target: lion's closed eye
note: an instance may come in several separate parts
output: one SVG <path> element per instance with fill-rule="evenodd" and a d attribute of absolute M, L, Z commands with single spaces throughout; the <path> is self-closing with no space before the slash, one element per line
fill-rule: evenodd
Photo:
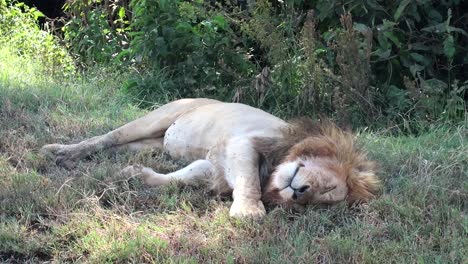
<path fill-rule="evenodd" d="M 319 193 L 322 194 L 322 195 L 331 191 L 335 189 L 336 189 L 337 186 L 335 185 L 336 186 L 331 186 L 326 188 Z"/>
<path fill-rule="evenodd" d="M 299 171 L 301 167 L 302 166 L 298 166 L 298 168 L 297 166 L 293 174 L 292 178 L 294 178 L 297 174 Z"/>

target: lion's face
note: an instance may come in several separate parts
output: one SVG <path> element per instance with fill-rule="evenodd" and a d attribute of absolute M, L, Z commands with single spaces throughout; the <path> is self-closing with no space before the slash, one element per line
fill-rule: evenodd
<path fill-rule="evenodd" d="M 299 204 L 303 205 L 310 204 L 332 204 L 344 200 L 348 193 L 348 187 L 346 181 L 346 177 L 341 169 L 336 165 L 336 161 L 333 161 L 326 158 L 298 158 L 294 160 L 284 162 L 278 166 L 272 176 L 268 189 L 275 194 L 274 199 L 276 203 L 285 204 Z"/>
<path fill-rule="evenodd" d="M 320 128 L 316 135 L 306 137 L 288 149 L 285 155 L 269 177 L 263 192 L 262 199 L 268 203 L 288 205 L 333 204 L 345 200 L 349 203 L 355 203 L 366 202 L 375 197 L 380 185 L 380 181 L 375 174 L 375 163 L 367 159 L 366 155 L 354 146 L 353 136 L 333 126 L 326 126 Z M 269 151 L 270 156 L 277 154 L 273 151 Z"/>

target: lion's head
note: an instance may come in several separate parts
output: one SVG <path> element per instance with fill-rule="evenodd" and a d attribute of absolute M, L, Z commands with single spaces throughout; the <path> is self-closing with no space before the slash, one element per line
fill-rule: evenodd
<path fill-rule="evenodd" d="M 344 131 L 329 123 L 316 124 L 304 119 L 293 123 L 284 131 L 282 139 L 257 139 L 255 143 L 258 150 L 262 155 L 265 163 L 269 169 L 263 171 L 269 175 L 266 179 L 263 189 L 263 200 L 268 203 L 291 205 L 297 204 L 301 205 L 312 204 L 332 204 L 345 200 L 350 203 L 365 202 L 374 197 L 379 186 L 379 181 L 375 174 L 375 163 L 367 159 L 366 155 L 355 146 L 353 135 Z"/>

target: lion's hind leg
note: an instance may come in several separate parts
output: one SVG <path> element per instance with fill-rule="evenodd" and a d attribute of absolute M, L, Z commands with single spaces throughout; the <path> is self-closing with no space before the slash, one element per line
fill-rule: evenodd
<path fill-rule="evenodd" d="M 41 148 L 41 152 L 47 155 L 54 157 L 57 164 L 61 166 L 69 167 L 73 167 L 74 162 L 79 159 L 90 155 L 96 152 L 110 148 L 138 149 L 151 148 L 162 149 L 162 142 L 165 132 L 170 125 L 170 121 L 175 121 L 177 117 L 166 117 L 162 115 L 161 119 L 154 115 L 148 115 L 131 122 L 121 127 L 102 135 L 93 137 L 74 144 L 65 145 L 61 144 L 52 144 L 46 145 Z"/>
<path fill-rule="evenodd" d="M 142 179 L 144 183 L 150 186 L 160 186 L 168 184 L 172 181 L 176 180 L 181 181 L 187 184 L 191 184 L 204 179 L 210 178 L 213 174 L 213 169 L 214 167 L 210 161 L 206 160 L 198 160 L 193 162 L 187 166 L 177 171 L 167 174 L 162 174 L 156 172 L 150 168 L 145 167 L 137 165 L 129 166 L 123 169 L 121 173 L 126 176 L 131 177 L 137 177 Z"/>
<path fill-rule="evenodd" d="M 112 147 L 118 150 L 122 150 L 135 152 L 142 151 L 144 151 L 163 150 L 163 145 L 164 139 L 165 138 L 161 137 L 160 138 L 148 139 L 144 139 L 124 144 L 119 145 Z"/>
<path fill-rule="evenodd" d="M 182 99 L 164 105 L 142 117 L 124 125 L 106 134 L 94 137 L 75 144 L 66 145 L 56 144 L 45 145 L 41 150 L 44 154 L 54 156 L 57 164 L 66 167 L 73 167 L 75 161 L 98 151 L 114 147 L 122 146 L 132 148 L 139 148 L 150 145 L 148 142 L 154 140 L 158 141 L 163 139 L 165 132 L 179 116 L 192 109 L 200 106 L 218 102 L 214 100 L 204 99 Z"/>
<path fill-rule="evenodd" d="M 50 144 L 46 145 L 41 148 L 41 152 L 46 155 L 54 157 L 57 164 L 64 167 L 69 168 L 73 167 L 76 160 L 87 156 L 94 152 L 104 149 L 113 145 L 110 139 L 105 135 L 97 136 L 83 141 L 79 143 L 66 145 L 62 144 Z"/>

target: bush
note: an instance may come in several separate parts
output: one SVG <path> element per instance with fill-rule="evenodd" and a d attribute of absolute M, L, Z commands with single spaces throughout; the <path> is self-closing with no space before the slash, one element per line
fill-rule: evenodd
<path fill-rule="evenodd" d="M 71 49 L 89 63 L 117 61 L 126 67 L 131 66 L 138 74 L 124 84 L 124 88 L 139 99 L 143 106 L 150 106 L 152 101 L 180 97 L 211 97 L 242 102 L 257 106 L 283 116 L 310 115 L 325 115 L 335 117 L 343 125 L 369 126 L 402 126 L 410 131 L 437 120 L 463 120 L 466 112 L 466 79 L 468 34 L 462 26 L 467 9 L 459 0 L 441 1 L 418 1 L 400 0 L 391 2 L 350 0 L 345 2 L 336 0 L 292 1 L 257 0 L 248 6 L 230 4 L 235 2 L 164 0 L 94 1 L 70 1 L 70 18 L 65 30 Z"/>
<path fill-rule="evenodd" d="M 268 1 L 257 1 L 256 8 L 252 10 L 251 19 L 244 23 L 243 30 L 253 39 L 258 42 L 261 50 L 265 55 L 263 61 L 271 71 L 270 79 L 261 91 L 255 87 L 259 94 L 260 107 L 267 108 L 274 110 L 280 105 L 286 107 L 282 109 L 283 115 L 321 115 L 334 116 L 344 125 L 354 124 L 361 125 L 374 120 L 377 113 L 374 103 L 375 91 L 370 87 L 371 83 L 370 54 L 372 46 L 372 34 L 368 31 L 362 34 L 354 30 L 352 20 L 349 14 L 342 17 L 341 26 L 334 28 L 332 40 L 329 32 L 322 34 L 318 30 L 318 21 L 315 12 L 311 10 L 304 12 L 294 4 L 275 7 Z"/>
<path fill-rule="evenodd" d="M 232 28 L 228 19 L 221 10 L 212 9 L 202 1 L 187 2 L 183 1 L 149 0 L 145 1 L 131 1 L 131 7 L 133 15 L 131 24 L 132 38 L 129 49 L 123 54 L 129 54 L 134 61 L 141 67 L 149 68 L 153 71 L 164 71 L 171 83 L 167 88 L 176 90 L 183 97 L 199 96 L 215 97 L 229 100 L 234 93 L 234 87 L 245 85 L 245 80 L 250 78 L 254 71 L 255 67 L 247 58 L 248 54 Z"/>
<path fill-rule="evenodd" d="M 66 76 L 74 72 L 74 64 L 66 49 L 59 45 L 58 39 L 51 34 L 40 29 L 37 22 L 38 18 L 43 17 L 42 13 L 34 8 L 30 8 L 21 3 L 14 4 L 8 1 L 0 0 L 0 45 L 4 52 L 13 52 L 30 61 L 34 61 L 41 65 L 41 69 L 45 75 Z"/>
<path fill-rule="evenodd" d="M 119 1 L 113 0 L 109 1 L 95 0 L 88 1 L 74 0 L 65 2 L 64 9 L 67 17 L 67 21 L 63 27 L 64 39 L 68 45 L 69 50 L 78 58 L 78 61 L 82 63 L 84 67 L 91 66 L 97 63 L 102 65 L 112 63 L 117 55 L 128 45 L 128 38 L 126 31 L 129 22 L 127 19 L 127 1 Z"/>
<path fill-rule="evenodd" d="M 336 29 L 339 24 L 338 18 L 347 10 L 351 13 L 355 22 L 352 28 L 362 33 L 372 31 L 372 49 L 370 55 L 370 64 L 374 78 L 370 80 L 371 87 L 376 87 L 374 95 L 376 106 L 372 112 L 384 117 L 387 122 L 399 124 L 403 121 L 414 120 L 428 122 L 432 122 L 439 119 L 450 120 L 462 120 L 466 109 L 465 99 L 466 85 L 466 79 L 468 34 L 463 27 L 463 17 L 467 12 L 466 7 L 460 0 L 446 1 L 414 1 L 404 0 L 383 2 L 374 0 L 368 1 L 348 1 L 343 6 L 342 1 L 317 0 L 309 4 L 317 9 L 318 28 L 323 32 L 322 36 L 326 42 L 335 39 Z M 364 98 L 365 94 L 360 93 Z"/>

